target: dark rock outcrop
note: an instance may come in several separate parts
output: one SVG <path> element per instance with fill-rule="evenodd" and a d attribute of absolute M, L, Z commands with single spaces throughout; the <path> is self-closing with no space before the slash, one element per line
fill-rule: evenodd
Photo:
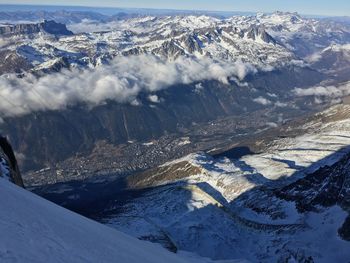
<path fill-rule="evenodd" d="M 265 28 L 262 26 L 253 26 L 249 28 L 246 34 L 247 38 L 254 40 L 260 39 L 262 41 L 266 43 L 271 43 L 275 44 L 276 42 L 274 38 L 266 32 Z"/>
<path fill-rule="evenodd" d="M 33 66 L 23 57 L 19 55 L 18 55 L 16 51 L 8 50 L 4 50 L 0 51 L 0 61 L 2 61 L 2 63 L 0 63 L 0 75 L 7 73 L 14 73 L 19 74 L 29 70 L 33 68 Z"/>
<path fill-rule="evenodd" d="M 177 58 L 181 56 L 185 56 L 186 55 L 184 49 L 179 46 L 172 38 L 171 40 L 163 43 L 161 47 L 156 49 L 153 51 L 155 54 L 159 54 L 164 57 L 173 58 Z"/>
<path fill-rule="evenodd" d="M 19 186 L 24 187 L 24 186 L 20 171 L 18 167 L 17 161 L 13 150 L 12 147 L 6 138 L 0 135 L 0 158 L 5 160 L 5 161 L 9 167 L 9 170 L 10 180 L 14 183 Z"/>
<path fill-rule="evenodd" d="M 349 214 L 342 227 L 338 231 L 340 236 L 345 240 L 350 241 L 350 154 L 346 154 L 342 159 L 331 166 L 325 166 L 321 168 L 313 173 L 309 174 L 304 178 L 300 179 L 293 183 L 276 192 L 278 197 L 287 200 L 295 202 L 299 212 L 312 211 L 318 211 L 320 207 L 329 207 L 338 205 L 348 212 Z"/>
<path fill-rule="evenodd" d="M 49 20 L 51 21 L 45 20 L 43 22 L 35 24 L 13 24 L 5 25 L 0 27 L 0 35 L 5 36 L 21 34 L 33 34 L 41 32 L 44 32 L 55 35 L 73 35 L 73 33 L 67 29 L 66 25 L 64 24 L 54 22 L 56 21 Z"/>

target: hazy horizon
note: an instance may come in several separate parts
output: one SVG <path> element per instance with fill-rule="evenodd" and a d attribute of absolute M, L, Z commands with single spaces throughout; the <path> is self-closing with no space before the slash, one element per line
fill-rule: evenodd
<path fill-rule="evenodd" d="M 113 13 L 113 10 L 123 9 L 130 10 L 135 10 L 139 9 L 148 10 L 156 10 L 186 12 L 203 12 L 226 13 L 246 13 L 244 14 L 264 12 L 265 13 L 271 13 L 276 11 L 289 12 L 296 12 L 303 15 L 320 16 L 336 16 L 340 17 L 345 16 L 349 17 L 350 15 L 342 12 L 345 10 L 350 10 L 350 4 L 340 0 L 336 0 L 332 5 L 333 8 L 327 8 L 330 10 L 322 12 L 320 8 L 312 8 L 315 10 L 306 7 L 302 9 L 301 6 L 296 5 L 294 6 L 285 2 L 285 7 L 278 5 L 267 5 L 263 8 L 259 8 L 260 5 L 256 4 L 249 6 L 246 4 L 237 5 L 237 8 L 232 7 L 225 5 L 216 4 L 215 7 L 210 5 L 202 4 L 196 6 L 186 5 L 174 5 L 160 4 L 155 7 L 155 1 L 150 1 L 150 5 L 140 4 L 140 0 L 128 1 L 131 3 L 123 4 L 126 1 L 119 1 L 117 5 L 113 5 L 108 1 L 100 1 L 98 6 L 92 2 L 94 1 L 56 1 L 55 4 L 48 3 L 44 3 L 41 1 L 32 1 L 23 3 L 23 1 L 14 1 L 10 3 L 0 0 L 0 6 L 7 7 L 4 11 L 16 11 L 16 6 L 21 8 L 17 10 L 23 11 L 23 9 L 31 10 L 40 9 L 49 9 L 54 10 L 63 8 L 73 10 L 89 10 L 98 12 Z M 324 1 L 319 1 L 316 5 L 320 7 Z M 335 7 L 337 2 L 343 3 L 336 8 Z M 311 3 L 305 3 L 305 5 L 309 5 Z M 252 0 L 248 2 L 255 2 Z M 270 2 L 276 2 L 272 0 Z"/>

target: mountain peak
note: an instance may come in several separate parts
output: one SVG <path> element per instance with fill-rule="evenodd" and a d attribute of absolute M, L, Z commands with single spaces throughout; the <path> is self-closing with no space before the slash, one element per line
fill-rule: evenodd
<path fill-rule="evenodd" d="M 67 29 L 66 25 L 64 24 L 58 23 L 52 20 L 44 20 L 43 22 L 39 23 L 14 24 L 9 24 L 1 25 L 0 28 L 0 35 L 7 36 L 13 35 L 30 34 L 35 34 L 41 32 L 43 32 L 54 35 L 73 35 L 73 33 Z"/>
<path fill-rule="evenodd" d="M 303 19 L 299 14 L 295 12 L 291 13 L 292 12 L 285 12 L 277 11 L 271 14 L 257 14 L 257 16 L 256 16 L 259 21 L 267 21 L 278 24 L 297 24 L 303 21 Z"/>
<path fill-rule="evenodd" d="M 272 36 L 267 33 L 265 27 L 261 25 L 252 25 L 248 30 L 246 36 L 249 40 L 250 39 L 258 41 L 261 41 L 265 43 L 271 43 L 275 44 L 276 42 L 276 41 Z"/>
<path fill-rule="evenodd" d="M 284 17 L 297 18 L 301 18 L 300 14 L 297 12 L 289 12 L 277 11 L 273 13 L 273 15 L 284 16 Z"/>
<path fill-rule="evenodd" d="M 66 25 L 61 23 L 58 23 L 53 20 L 44 20 L 43 22 L 39 24 L 42 29 L 46 32 L 50 34 L 59 35 L 73 35 L 73 33 L 67 29 Z"/>

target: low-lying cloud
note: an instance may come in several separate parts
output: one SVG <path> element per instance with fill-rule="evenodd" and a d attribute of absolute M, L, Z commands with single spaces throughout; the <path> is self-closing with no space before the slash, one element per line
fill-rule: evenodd
<path fill-rule="evenodd" d="M 293 91 L 294 94 L 301 97 L 307 96 L 324 97 L 332 99 L 335 99 L 350 95 L 350 82 L 348 82 L 338 86 L 317 86 L 304 89 L 302 88 L 295 88 Z"/>
<path fill-rule="evenodd" d="M 165 61 L 153 56 L 148 56 L 118 57 L 109 64 L 92 69 L 78 70 L 80 69 L 66 70 L 58 73 L 48 74 L 40 78 L 30 75 L 20 78 L 13 75 L 0 75 L 0 112 L 2 116 L 14 116 L 40 110 L 59 110 L 78 103 L 86 103 L 90 105 L 98 105 L 110 100 L 122 103 L 131 103 L 137 106 L 137 96 L 141 91 L 152 93 L 175 84 L 189 84 L 204 80 L 217 80 L 228 85 L 230 76 L 235 76 L 242 81 L 247 74 L 257 72 L 253 66 L 239 61 L 230 63 L 214 61 L 208 58 L 199 59 L 181 58 L 174 61 Z"/>
<path fill-rule="evenodd" d="M 265 106 L 268 105 L 272 104 L 273 103 L 269 100 L 261 96 L 252 100 L 257 103 Z"/>
<path fill-rule="evenodd" d="M 67 28 L 73 32 L 77 34 L 78 33 L 88 33 L 105 31 L 109 31 L 117 29 L 120 29 L 122 25 L 118 22 L 117 21 L 113 21 L 105 23 L 102 23 L 99 21 L 87 19 L 83 19 L 80 23 L 76 23 L 67 25 Z"/>

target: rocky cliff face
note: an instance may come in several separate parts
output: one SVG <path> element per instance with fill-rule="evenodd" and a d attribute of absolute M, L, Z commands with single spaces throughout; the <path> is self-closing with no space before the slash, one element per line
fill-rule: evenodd
<path fill-rule="evenodd" d="M 51 21 L 45 20 L 43 22 L 35 24 L 22 24 L 6 25 L 0 26 L 0 35 L 5 36 L 20 34 L 32 34 L 42 32 L 44 32 L 55 35 L 67 35 L 65 36 L 73 35 L 73 33 L 67 29 L 66 25 L 50 20 Z"/>
<path fill-rule="evenodd" d="M 27 63 L 26 59 L 17 54 L 16 51 L 12 51 L 2 50 L 0 52 L 0 59 L 3 63 L 0 64 L 0 74 L 9 73 L 15 73 L 19 74 L 31 69 L 32 65 L 28 62 Z"/>
<path fill-rule="evenodd" d="M 17 162 L 16 158 L 11 145 L 5 137 L 0 136 L 0 176 L 5 178 L 22 187 L 24 186 L 20 171 Z"/>
<path fill-rule="evenodd" d="M 276 191 L 278 197 L 295 202 L 297 208 L 300 212 L 315 211 L 315 212 L 319 211 L 324 207 L 330 207 L 338 205 L 350 214 L 350 153 L 348 154 L 338 162 L 330 166 L 325 166 L 313 173 L 309 174 L 305 177 L 287 186 L 280 190 Z M 338 231 L 341 237 L 350 242 L 350 215 L 349 215 L 341 227 Z"/>
<path fill-rule="evenodd" d="M 247 38 L 254 40 L 263 41 L 261 42 L 267 43 L 271 43 L 276 44 L 276 40 L 270 35 L 266 32 L 266 29 L 262 26 L 258 26 L 254 25 L 249 28 L 246 34 Z"/>

